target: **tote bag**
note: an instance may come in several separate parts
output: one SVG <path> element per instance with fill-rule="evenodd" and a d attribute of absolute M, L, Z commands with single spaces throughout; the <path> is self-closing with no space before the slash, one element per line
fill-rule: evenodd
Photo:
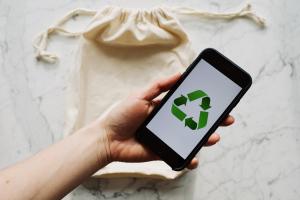
<path fill-rule="evenodd" d="M 253 13 L 249 4 L 246 7 L 237 12 L 229 13 L 210 13 L 188 8 L 177 8 L 159 7 L 149 10 L 131 9 L 109 6 L 97 11 L 82 9 L 73 10 L 52 26 L 38 36 L 35 42 L 36 55 L 37 59 L 52 63 L 59 59 L 56 55 L 46 51 L 49 36 L 54 33 L 59 33 L 70 37 L 80 36 L 75 65 L 71 67 L 70 80 L 68 84 L 64 135 L 69 135 L 105 113 L 117 101 L 127 96 L 130 92 L 135 91 L 159 78 L 165 77 L 178 72 L 183 72 L 196 56 L 191 47 L 191 42 L 177 18 L 178 15 L 195 15 L 207 18 L 231 20 L 237 18 L 247 18 L 254 21 L 259 26 L 264 27 L 264 20 Z M 133 163 L 113 162 L 97 172 L 93 176 L 100 177 L 145 177 L 168 179 L 174 179 L 186 171 L 178 172 L 174 171 L 162 161 L 151 161 L 142 163 Z M 74 32 L 64 29 L 64 24 L 73 17 L 79 15 L 92 16 L 91 20 L 83 31 Z"/>

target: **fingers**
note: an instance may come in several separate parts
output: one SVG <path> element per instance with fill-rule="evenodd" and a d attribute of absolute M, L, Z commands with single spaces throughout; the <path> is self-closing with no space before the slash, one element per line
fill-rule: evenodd
<path fill-rule="evenodd" d="M 161 98 L 157 99 L 159 98 L 157 98 L 151 101 L 150 102 L 149 113 L 151 113 L 155 107 L 159 105 L 161 101 Z"/>
<path fill-rule="evenodd" d="M 154 105 L 155 106 L 159 105 L 161 102 L 163 98 L 164 97 L 158 97 L 154 99 L 153 98 L 152 102 Z"/>
<path fill-rule="evenodd" d="M 235 120 L 233 116 L 229 115 L 228 115 L 226 119 L 221 123 L 221 126 L 228 126 L 234 123 L 234 119 Z"/>
<path fill-rule="evenodd" d="M 189 165 L 188 164 L 187 168 L 192 170 L 193 169 L 197 168 L 199 163 L 199 162 L 197 158 L 193 158 Z"/>
<path fill-rule="evenodd" d="M 220 138 L 219 134 L 215 133 L 213 133 L 209 138 L 206 143 L 205 146 L 211 146 L 217 143 L 218 141 L 219 143 Z"/>
<path fill-rule="evenodd" d="M 150 88 L 146 89 L 145 91 L 141 93 L 140 98 L 145 100 L 150 101 L 159 95 L 163 92 L 165 92 L 169 90 L 179 79 L 181 75 L 180 73 L 177 73 L 167 78 L 162 79 L 151 85 Z"/>
<path fill-rule="evenodd" d="M 206 146 L 209 146 L 215 144 L 220 140 L 220 136 L 217 134 L 215 133 L 211 135 L 208 140 L 206 144 Z M 199 164 L 199 162 L 197 158 L 193 158 L 189 165 L 188 164 L 187 168 L 192 170 L 193 169 L 197 168 Z"/>

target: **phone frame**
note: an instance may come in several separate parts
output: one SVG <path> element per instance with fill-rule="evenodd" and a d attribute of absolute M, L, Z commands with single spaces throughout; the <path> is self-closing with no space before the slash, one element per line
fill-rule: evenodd
<path fill-rule="evenodd" d="M 198 56 L 182 75 L 180 79 L 175 83 L 169 91 L 164 97 L 161 102 L 150 114 L 147 118 L 136 131 L 136 136 L 137 140 L 155 153 L 164 161 L 175 171 L 179 171 L 185 168 L 195 156 L 200 149 L 207 141 L 209 137 L 218 127 L 222 121 L 226 118 L 242 97 L 247 91 L 250 87 L 252 83 L 252 79 L 250 75 L 240 67 L 227 58 L 216 50 L 211 48 L 207 48 L 201 52 Z M 232 101 L 228 107 L 224 111 L 195 147 L 186 159 L 183 158 L 146 127 L 147 125 L 152 119 L 156 114 L 164 105 L 171 96 L 186 78 L 190 74 L 200 61 L 202 59 L 203 59 L 220 72 L 226 76 L 241 87 L 242 89 Z"/>

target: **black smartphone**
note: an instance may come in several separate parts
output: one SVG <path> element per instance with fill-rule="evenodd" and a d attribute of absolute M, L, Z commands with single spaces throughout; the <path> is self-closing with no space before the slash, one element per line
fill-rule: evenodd
<path fill-rule="evenodd" d="M 252 84 L 251 76 L 244 70 L 214 49 L 208 48 L 203 51 L 187 69 L 176 83 L 164 97 L 159 105 L 155 108 L 144 122 L 139 128 L 136 133 L 136 139 L 154 152 L 174 170 L 178 171 L 184 169 L 190 162 L 203 145 L 206 143 L 209 137 L 218 127 L 236 105 Z"/>

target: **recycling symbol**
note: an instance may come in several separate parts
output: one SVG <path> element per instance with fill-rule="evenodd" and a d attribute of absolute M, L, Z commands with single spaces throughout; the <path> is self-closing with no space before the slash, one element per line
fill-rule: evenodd
<path fill-rule="evenodd" d="M 192 130 L 200 129 L 205 127 L 207 123 L 208 118 L 208 114 L 210 114 L 206 111 L 211 108 L 210 103 L 210 98 L 204 91 L 200 90 L 197 90 L 187 94 L 187 97 L 183 95 L 180 96 L 175 99 L 172 105 L 171 111 L 174 116 L 181 121 L 183 121 L 185 126 L 189 127 Z M 200 101 L 199 107 L 201 108 L 197 122 L 192 117 L 186 116 L 188 115 L 179 108 L 179 107 L 183 105 L 186 106 L 188 101 L 191 102 L 196 100 Z"/>

